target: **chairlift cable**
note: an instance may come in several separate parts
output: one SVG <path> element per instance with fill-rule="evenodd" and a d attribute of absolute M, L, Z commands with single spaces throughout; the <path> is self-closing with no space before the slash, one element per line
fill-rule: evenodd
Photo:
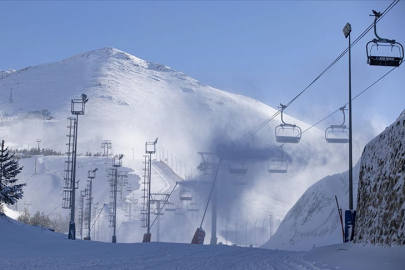
<path fill-rule="evenodd" d="M 339 56 L 317 77 L 303 90 L 288 103 L 287 102 L 286 108 L 290 105 L 313 84 L 327 71 L 334 65 L 348 52 L 349 48 L 348 46 Z M 374 27 L 374 21 L 372 24 L 363 31 L 363 33 L 358 36 L 350 45 L 351 48 L 355 45 Z M 385 10 L 377 21 L 378 21 L 392 9 L 400 0 L 394 0 Z"/>
<path fill-rule="evenodd" d="M 394 67 L 373 83 L 369 86 L 354 97 L 353 96 L 352 101 L 359 97 L 361 95 L 368 90 L 377 83 L 385 77 L 390 73 L 397 67 Z M 350 102 L 348 102 L 346 103 L 338 109 L 333 112 L 308 128 L 301 133 L 304 133 L 311 129 L 325 120 L 340 110 L 340 108 L 345 106 Z"/>
<path fill-rule="evenodd" d="M 205 218 L 205 217 L 207 210 L 211 197 L 213 191 L 217 178 L 218 174 L 221 164 L 222 160 L 220 160 L 217 168 L 215 176 L 211 189 L 207 202 L 202 219 L 200 226 L 201 229 Z"/>
<path fill-rule="evenodd" d="M 289 106 L 297 99 L 322 76 L 332 67 L 348 52 L 349 48 L 349 47 L 348 47 L 325 69 L 305 88 L 289 102 L 286 104 L 286 108 Z M 274 114 L 270 117 L 270 118 L 266 120 L 257 127 L 240 138 L 240 142 L 245 142 L 266 125 L 270 122 L 277 116 L 281 113 L 281 110 L 279 110 Z M 351 48 L 352 47 L 358 43 L 374 26 L 374 21 L 372 24 L 363 31 L 363 33 L 358 36 L 350 45 Z M 401 0 L 394 0 L 381 14 L 380 18 L 376 21 L 379 22 L 397 3 Z"/>
<path fill-rule="evenodd" d="M 152 228 L 156 220 L 160 214 L 164 207 L 167 203 L 170 197 L 174 191 L 177 185 L 178 185 L 177 181 L 176 184 L 170 193 L 167 199 L 164 203 L 162 207 L 160 209 L 158 213 L 155 218 L 150 227 L 150 229 Z"/>
<path fill-rule="evenodd" d="M 92 226 L 91 226 L 90 230 L 91 232 L 100 215 L 104 209 L 104 208 L 106 205 L 105 203 L 102 208 L 94 221 Z"/>

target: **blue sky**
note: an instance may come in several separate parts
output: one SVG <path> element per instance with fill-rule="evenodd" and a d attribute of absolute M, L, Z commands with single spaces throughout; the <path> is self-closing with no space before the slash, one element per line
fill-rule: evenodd
<path fill-rule="evenodd" d="M 341 32 L 346 22 L 350 22 L 353 28 L 352 41 L 372 23 L 371 10 L 383 11 L 393 1 L 178 1 L 87 1 L 47 1 L 7 2 L 1 1 L 0 6 L 0 23 L 2 27 L 0 49 L 0 70 L 22 68 L 60 60 L 76 54 L 104 47 L 114 47 L 146 60 L 162 63 L 187 74 L 210 86 L 251 97 L 273 107 L 287 103 L 327 67 L 349 45 Z M 354 124 L 361 130 L 391 124 L 404 108 L 404 90 L 405 82 L 403 65 L 353 103 Z M 285 112 L 310 124 L 316 122 L 345 103 L 348 98 L 348 57 L 345 56 Z M 390 69 L 383 67 L 371 67 L 366 64 L 365 44 L 374 37 L 371 30 L 352 50 L 353 95 L 361 91 Z M 401 0 L 378 25 L 378 31 L 381 37 L 395 39 L 405 45 L 405 2 Z M 336 115 L 319 127 L 321 128 L 341 122 L 340 115 Z"/>

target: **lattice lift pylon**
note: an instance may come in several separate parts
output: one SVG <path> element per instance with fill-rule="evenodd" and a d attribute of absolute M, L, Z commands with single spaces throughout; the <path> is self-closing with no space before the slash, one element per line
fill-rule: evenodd
<path fill-rule="evenodd" d="M 75 147 L 75 143 L 74 136 L 75 138 L 76 119 L 73 117 L 68 117 L 68 125 L 69 131 L 67 136 L 68 138 L 68 142 L 66 145 L 67 149 L 66 152 L 67 158 L 65 162 L 65 168 L 64 170 L 65 174 L 64 179 L 63 194 L 62 209 L 71 209 L 72 205 L 72 187 L 73 159 L 73 154 Z"/>
<path fill-rule="evenodd" d="M 84 220 L 84 203 L 86 195 L 87 190 L 85 189 L 86 190 L 81 190 L 80 195 L 79 202 L 79 206 L 78 227 L 80 234 L 81 239 L 83 239 Z"/>
<path fill-rule="evenodd" d="M 147 221 L 147 217 L 148 213 L 147 214 L 148 196 L 149 176 L 148 177 L 149 167 L 149 157 L 148 155 L 144 155 L 144 166 L 143 170 L 144 172 L 143 176 L 142 189 L 142 199 L 141 218 L 141 227 L 145 227 L 144 228 L 148 227 Z"/>
<path fill-rule="evenodd" d="M 108 157 L 112 155 L 112 141 L 110 140 L 103 140 L 101 144 L 101 148 L 103 149 L 103 156 L 107 157 L 106 158 L 106 162 L 104 163 L 108 164 L 109 163 L 108 159 L 110 158 Z M 108 151 L 111 150 L 110 152 Z"/>

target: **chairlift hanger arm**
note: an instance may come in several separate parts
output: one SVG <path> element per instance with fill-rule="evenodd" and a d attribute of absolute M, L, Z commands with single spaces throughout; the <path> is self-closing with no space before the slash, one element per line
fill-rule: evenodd
<path fill-rule="evenodd" d="M 341 110 L 343 114 L 343 124 L 342 122 L 341 126 L 344 126 L 345 122 L 345 111 L 344 113 L 345 109 L 345 105 L 344 107 L 342 107 L 338 110 Z"/>
<path fill-rule="evenodd" d="M 287 125 L 289 125 L 285 123 L 283 119 L 283 112 L 285 108 L 286 110 L 287 106 L 280 103 L 280 107 L 279 107 L 281 110 L 281 120 L 283 124 Z"/>
<path fill-rule="evenodd" d="M 369 15 L 375 17 L 374 22 L 374 33 L 377 38 L 377 39 L 372 40 L 375 42 L 381 42 L 393 44 L 397 43 L 394 41 L 396 40 L 385 39 L 387 38 L 381 38 L 377 33 L 377 27 L 376 27 L 378 19 L 380 18 L 382 14 L 381 12 L 377 12 L 374 10 L 372 10 L 372 11 L 374 15 Z"/>

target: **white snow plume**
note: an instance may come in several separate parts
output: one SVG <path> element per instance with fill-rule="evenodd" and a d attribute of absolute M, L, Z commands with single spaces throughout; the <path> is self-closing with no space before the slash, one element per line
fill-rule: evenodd
<path fill-rule="evenodd" d="M 348 209 L 349 199 L 349 189 L 348 170 L 346 172 L 325 177 L 310 187 L 301 197 L 289 211 L 281 223 L 278 229 L 268 242 L 262 246 L 266 248 L 298 251 L 309 250 L 315 247 L 342 243 L 342 230 L 335 195 L 338 199 L 339 205 L 343 212 L 343 220 L 344 218 L 344 211 Z M 353 199 L 354 209 L 356 209 L 356 203 L 360 162 L 353 169 Z"/>
<path fill-rule="evenodd" d="M 182 73 L 164 65 L 143 60 L 113 48 L 105 48 L 80 54 L 58 62 L 31 67 L 14 72 L 2 78 L 0 84 L 0 95 L 8 97 L 13 87 L 13 104 L 6 99 L 0 100 L 1 111 L 4 116 L 0 130 L 0 136 L 17 148 L 37 147 L 36 139 L 41 139 L 40 148 L 51 148 L 62 153 L 66 151 L 67 118 L 71 116 L 71 99 L 79 99 L 83 92 L 90 98 L 86 105 L 84 116 L 79 116 L 78 139 L 78 153 L 102 151 L 100 145 L 103 140 L 112 140 L 114 154 L 124 154 L 126 159 L 133 157 L 140 162 L 133 165 L 138 176 L 142 175 L 141 159 L 145 152 L 145 142 L 152 142 L 158 137 L 156 158 L 163 160 L 183 178 L 190 175 L 201 162 L 198 151 L 215 151 L 218 145 L 228 146 L 239 141 L 278 111 L 250 98 L 225 92 L 208 86 Z M 275 220 L 283 218 L 288 210 L 309 186 L 326 175 L 342 171 L 346 168 L 347 146 L 326 144 L 323 130 L 313 128 L 303 134 L 301 142 L 283 146 L 289 164 L 287 174 L 269 174 L 267 167 L 272 151 L 277 145 L 274 128 L 281 122 L 276 118 L 255 133 L 245 139 L 238 149 L 242 149 L 242 156 L 248 157 L 249 169 L 246 175 L 247 185 L 232 185 L 235 176 L 229 173 L 227 160 L 224 164 L 219 176 L 219 231 L 224 238 L 225 221 L 248 220 L 248 232 L 254 228 L 254 222 L 268 229 L 268 212 L 271 211 Z M 59 189 L 61 195 L 61 175 L 45 178 L 55 182 L 55 189 L 36 189 L 28 195 L 43 198 Z M 309 125 L 284 114 L 284 121 L 299 125 L 304 131 Z M 199 202 L 202 206 L 207 200 L 205 188 L 193 190 L 199 196 Z M 47 119 L 28 117 L 47 109 L 53 118 Z M 104 193 L 100 193 L 100 201 L 108 201 L 108 185 Z M 56 164 L 51 158 L 43 158 L 44 166 L 49 162 Z M 30 170 L 22 179 L 29 179 L 34 170 Z M 226 150 L 228 160 L 236 153 Z M 60 205 L 61 200 L 59 196 L 52 205 Z M 35 175 L 29 180 L 33 182 L 41 175 Z M 94 169 L 86 165 L 85 170 Z M 86 179 L 85 174 L 79 178 Z M 63 168 L 57 171 L 63 173 Z"/>
<path fill-rule="evenodd" d="M 359 161 L 353 169 L 353 205 L 355 210 L 361 198 L 362 216 L 358 211 L 357 223 L 356 232 L 357 242 L 390 245 L 392 241 L 399 241 L 397 235 L 401 235 L 399 227 L 401 195 L 395 195 L 395 191 L 400 192 L 403 181 L 401 183 L 401 157 L 400 146 L 403 139 L 403 118 L 399 117 L 397 121 L 367 144 Z M 348 171 L 343 173 L 325 177 L 307 189 L 287 214 L 277 231 L 263 247 L 290 250 L 309 250 L 315 247 L 342 243 L 342 230 L 335 199 L 336 195 L 343 212 L 348 209 L 348 183 Z M 359 172 L 361 166 L 362 177 L 366 178 L 359 187 Z M 356 198 L 359 191 L 363 197 Z M 380 222 L 375 222 L 379 218 Z M 358 187 L 364 189 L 358 190 Z M 358 222 L 361 217 L 361 223 Z"/>

